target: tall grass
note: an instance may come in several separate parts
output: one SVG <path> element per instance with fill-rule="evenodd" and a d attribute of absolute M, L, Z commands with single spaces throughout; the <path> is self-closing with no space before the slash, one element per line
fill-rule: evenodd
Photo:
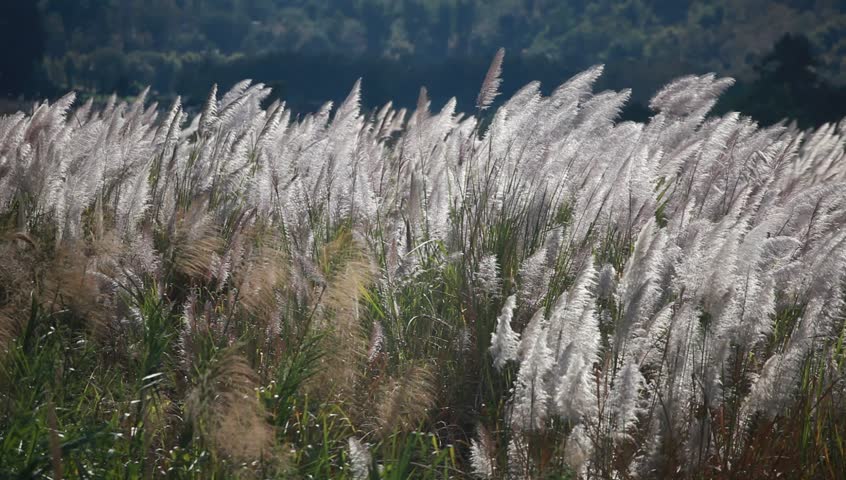
<path fill-rule="evenodd" d="M 501 51 L 485 78 L 476 115 L 458 114 L 453 100 L 434 113 L 423 88 L 416 110 L 360 111 L 358 82 L 343 103 L 294 120 L 283 103 L 264 104 L 270 90 L 245 80 L 220 97 L 214 88 L 201 114 L 191 117 L 178 102 L 164 110 L 145 98 L 73 107 L 73 95 L 0 120 L 0 476 L 12 478 L 738 478 L 838 478 L 846 468 L 846 387 L 844 382 L 846 195 L 843 124 L 802 132 L 784 124 L 763 128 L 735 112 L 716 118 L 707 114 L 731 81 L 710 75 L 685 77 L 664 88 L 650 103 L 655 114 L 647 124 L 614 121 L 629 92 L 591 92 L 603 68 L 595 66 L 542 97 L 538 83 L 529 84 L 491 113 L 487 112 L 498 92 Z"/>

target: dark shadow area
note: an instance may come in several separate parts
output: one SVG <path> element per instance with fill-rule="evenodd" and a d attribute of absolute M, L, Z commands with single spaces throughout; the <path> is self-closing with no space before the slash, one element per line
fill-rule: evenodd
<path fill-rule="evenodd" d="M 763 124 L 772 124 L 784 119 L 796 121 L 799 126 L 807 127 L 841 120 L 846 114 L 846 88 L 834 86 L 819 75 L 819 60 L 814 54 L 810 43 L 805 36 L 787 34 L 778 41 L 771 52 L 755 67 L 757 78 L 749 83 L 737 85 L 727 93 L 718 106 L 718 111 L 735 110 L 751 116 Z"/>
<path fill-rule="evenodd" d="M 34 1 L 0 1 L 0 44 L 3 48 L 0 57 L 0 97 L 19 96 L 36 96 L 44 93 L 44 75 L 38 70 L 45 52 L 45 44 L 46 34 L 43 28 L 41 13 Z"/>

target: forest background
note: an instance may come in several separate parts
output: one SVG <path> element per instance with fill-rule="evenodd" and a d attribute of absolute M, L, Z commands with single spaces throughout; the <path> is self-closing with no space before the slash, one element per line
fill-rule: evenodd
<path fill-rule="evenodd" d="M 420 86 L 426 85 L 435 106 L 456 95 L 459 109 L 470 109 L 480 80 L 494 51 L 502 45 L 508 52 L 503 90 L 508 95 L 535 78 L 548 88 L 595 63 L 607 64 L 601 88 L 633 88 L 633 100 L 623 113 L 624 118 L 642 120 L 650 114 L 643 105 L 658 88 L 682 74 L 713 72 L 739 79 L 717 107 L 718 112 L 738 109 L 767 125 L 788 117 L 807 127 L 841 119 L 846 111 L 846 2 L 834 0 L 593 0 L 14 0 L 0 3 L 0 44 L 9 46 L 0 57 L 0 111 L 14 111 L 33 98 L 59 96 L 73 89 L 86 97 L 112 94 L 130 98 L 149 85 L 159 100 L 171 100 L 178 92 L 188 107 L 199 107 L 214 82 L 225 88 L 246 77 L 265 83 L 296 112 L 314 111 L 326 100 L 341 100 L 357 78 L 364 77 L 363 105 L 374 108 L 390 100 L 400 106 L 413 106 Z"/>

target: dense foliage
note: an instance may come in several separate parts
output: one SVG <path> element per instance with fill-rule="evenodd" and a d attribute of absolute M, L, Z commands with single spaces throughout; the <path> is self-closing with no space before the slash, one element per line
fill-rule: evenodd
<path fill-rule="evenodd" d="M 805 132 L 782 125 L 764 128 L 736 113 L 708 117 L 718 97 L 733 82 L 711 75 L 683 77 L 660 91 L 649 103 L 654 115 L 644 123 L 614 121 L 630 92 L 591 92 L 603 69 L 595 66 L 542 96 L 539 83 L 530 83 L 495 109 L 504 57 L 498 53 L 484 80 L 473 116 L 458 114 L 453 101 L 434 113 L 424 88 L 413 112 L 386 107 L 363 114 L 359 82 L 343 103 L 294 120 L 283 102 L 265 105 L 270 90 L 246 80 L 221 96 L 214 89 L 199 115 L 186 114 L 178 100 L 162 114 L 141 95 L 136 101 L 73 107 L 74 95 L 0 120 L 0 476 L 15 478 L 545 478 L 824 478 L 846 471 L 846 368 L 844 303 L 846 268 L 846 131 L 843 123 Z"/>
<path fill-rule="evenodd" d="M 747 76 L 753 72 L 749 54 L 761 56 L 785 33 L 806 33 L 833 75 L 846 72 L 846 6 L 829 0 L 725 0 L 701 2 L 686 0 L 493 0 L 360 0 L 339 2 L 323 0 L 95 0 L 39 0 L 49 35 L 48 56 L 55 58 L 111 50 L 126 52 L 193 52 L 217 50 L 225 54 L 238 53 L 254 54 L 268 49 L 312 53 L 395 58 L 414 57 L 431 60 L 450 56 L 469 57 L 485 55 L 500 46 L 531 56 L 542 56 L 584 68 L 597 60 L 617 63 L 632 59 L 645 63 L 643 70 L 667 69 L 672 77 L 693 67 Z"/>
<path fill-rule="evenodd" d="M 702 2 L 641 0 L 618 1 L 478 0 L 331 1 L 231 0 L 75 0 L 7 1 L 0 5 L 0 42 L 15 46 L 0 56 L 0 112 L 7 113 L 23 106 L 15 98 L 55 98 L 72 89 L 83 98 L 113 94 L 130 97 L 151 85 L 151 97 L 169 104 L 180 93 L 187 110 L 199 108 L 214 81 L 228 87 L 245 76 L 269 84 L 296 114 L 314 111 L 325 99 L 342 100 L 354 79 L 364 76 L 370 86 L 362 100 L 365 110 L 392 100 L 398 106 L 413 107 L 419 86 L 428 85 L 434 105 L 441 105 L 455 95 L 460 110 L 469 108 L 491 52 L 503 45 L 520 54 L 510 56 L 509 72 L 503 91 L 511 93 L 533 79 L 551 86 L 601 60 L 610 63 L 600 82 L 601 88 L 633 88 L 633 99 L 623 118 L 643 121 L 650 93 L 672 79 L 685 73 L 715 71 L 742 79 L 723 101 L 718 111 L 741 110 L 767 125 L 789 117 L 805 128 L 839 120 L 846 113 L 843 68 L 846 16 L 841 5 L 829 1 L 761 0 Z M 806 79 L 767 75 L 767 63 L 785 64 L 787 72 L 809 72 Z"/>
<path fill-rule="evenodd" d="M 227 88 L 242 78 L 251 77 L 272 86 L 297 114 L 315 110 L 324 99 L 341 100 L 354 79 L 364 76 L 371 86 L 362 100 L 364 108 L 373 108 L 391 99 L 396 105 L 412 107 L 421 84 L 429 86 L 434 105 L 441 105 L 454 95 L 461 110 L 469 107 L 489 56 L 502 45 L 514 53 L 509 70 L 514 73 L 502 89 L 510 94 L 532 79 L 551 86 L 597 62 L 608 62 L 601 88 L 633 88 L 632 112 L 624 112 L 625 118 L 642 120 L 649 94 L 678 75 L 712 71 L 739 78 L 742 84 L 724 99 L 720 111 L 741 110 L 767 126 L 789 116 L 805 128 L 839 120 L 846 112 L 846 67 L 846 11 L 843 3 L 826 0 L 723 0 L 707 2 L 652 0 L 554 0 L 367 0 L 345 1 L 309 0 L 12 0 L 0 5 L 0 41 L 9 47 L 0 58 L 0 97 L 53 98 L 73 89 L 84 98 L 94 95 L 134 96 L 149 84 L 155 98 L 170 102 L 179 93 L 188 109 L 198 108 L 214 81 Z M 798 88 L 784 78 L 761 73 L 771 51 L 793 72 L 810 71 L 812 76 Z M 779 49 L 784 34 L 799 35 L 808 43 Z M 19 105 L 4 106 L 0 98 L 0 112 L 8 113 Z"/>

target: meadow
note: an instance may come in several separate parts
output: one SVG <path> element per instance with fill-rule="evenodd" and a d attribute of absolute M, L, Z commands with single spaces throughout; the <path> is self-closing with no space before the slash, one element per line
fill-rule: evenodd
<path fill-rule="evenodd" d="M 846 122 L 803 132 L 786 122 L 765 128 L 739 113 L 708 114 L 732 81 L 711 75 L 681 77 L 658 92 L 649 103 L 653 114 L 647 123 L 615 121 L 631 92 L 592 92 L 602 66 L 578 74 L 546 95 L 532 82 L 505 101 L 498 99 L 503 51 L 498 52 L 482 84 L 474 113 L 457 113 L 454 99 L 434 112 L 424 87 L 413 112 L 387 106 L 371 113 L 360 108 L 361 82 L 337 108 L 329 103 L 313 114 L 293 117 L 283 102 L 266 103 L 269 88 L 245 80 L 221 95 L 214 87 L 201 113 L 185 112 L 179 100 L 163 109 L 145 97 L 77 105 L 73 94 L 0 119 L 0 478 L 274 478 L 349 479 L 842 478 L 846 469 L 846 308 Z"/>

